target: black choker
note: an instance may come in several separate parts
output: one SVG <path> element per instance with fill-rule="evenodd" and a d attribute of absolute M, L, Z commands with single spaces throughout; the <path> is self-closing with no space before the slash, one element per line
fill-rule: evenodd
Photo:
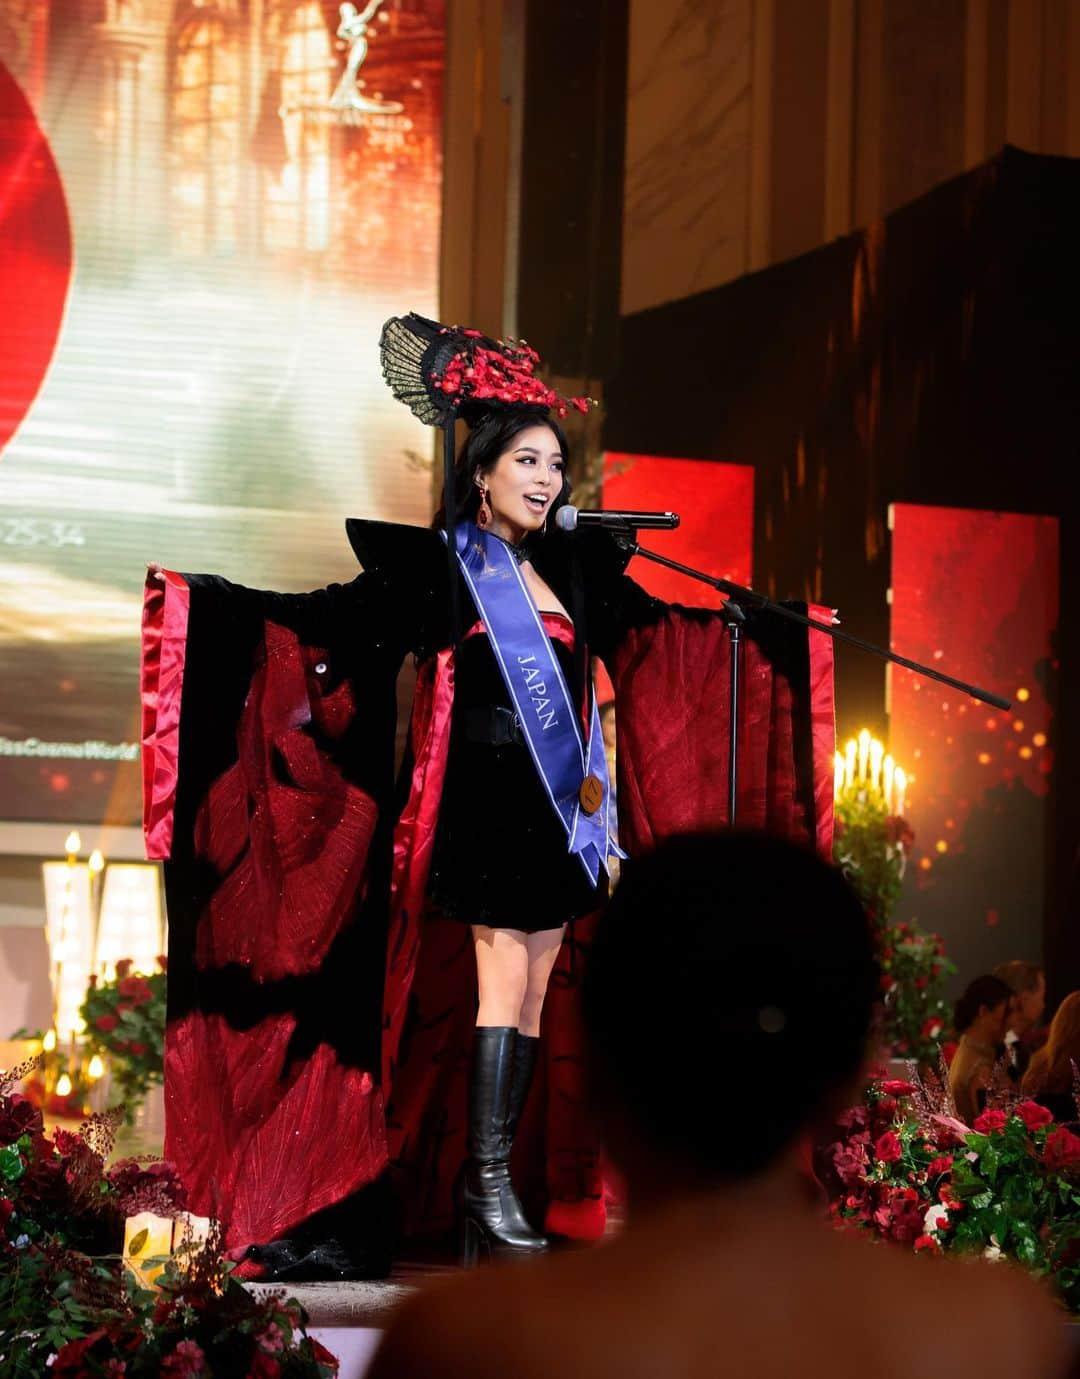
<path fill-rule="evenodd" d="M 494 536 L 508 548 L 519 565 L 526 561 L 531 559 L 531 549 L 526 541 L 519 543 L 514 543 L 500 536 L 494 532 L 489 533 Z"/>

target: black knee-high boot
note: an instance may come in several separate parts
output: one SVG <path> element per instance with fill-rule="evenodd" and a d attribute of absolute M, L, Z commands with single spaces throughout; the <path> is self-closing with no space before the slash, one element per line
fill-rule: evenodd
<path fill-rule="evenodd" d="M 512 1146 L 530 1089 L 536 1065 L 540 1041 L 537 1037 L 525 1036 L 519 1032 L 514 1043 L 513 1068 L 507 1118 L 507 1133 Z"/>
<path fill-rule="evenodd" d="M 509 1165 L 511 1139 L 507 1130 L 517 1031 L 511 1027 L 477 1027 L 474 1032 L 472 1071 L 469 1090 L 467 1159 L 463 1195 L 463 1261 L 467 1266 L 475 1263 L 481 1246 L 491 1253 L 534 1253 L 546 1249 L 547 1241 L 530 1228 L 511 1184 Z"/>

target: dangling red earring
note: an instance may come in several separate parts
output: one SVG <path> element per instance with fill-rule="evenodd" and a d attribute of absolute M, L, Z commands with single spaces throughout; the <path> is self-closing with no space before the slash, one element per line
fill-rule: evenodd
<path fill-rule="evenodd" d="M 493 514 L 488 501 L 488 491 L 486 487 L 481 487 L 481 500 L 476 520 L 478 527 L 482 530 L 486 529 L 491 522 Z"/>

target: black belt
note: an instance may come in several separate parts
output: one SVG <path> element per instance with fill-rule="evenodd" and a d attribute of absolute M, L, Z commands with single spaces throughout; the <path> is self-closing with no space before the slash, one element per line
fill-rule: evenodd
<path fill-rule="evenodd" d="M 518 715 L 510 709 L 500 706 L 491 706 L 471 708 L 464 713 L 464 730 L 467 740 L 498 746 L 513 744 L 524 745 L 524 739 Z"/>

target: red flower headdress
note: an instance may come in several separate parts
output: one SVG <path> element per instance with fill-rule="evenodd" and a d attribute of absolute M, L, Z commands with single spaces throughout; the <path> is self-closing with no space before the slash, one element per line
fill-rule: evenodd
<path fill-rule="evenodd" d="M 464 412 L 512 407 L 531 407 L 554 411 L 563 418 L 571 407 L 587 414 L 594 400 L 584 397 L 565 398 L 535 375 L 541 357 L 524 341 L 496 341 L 476 329 L 445 326 L 411 312 L 407 316 L 390 318 L 383 327 L 379 344 L 383 375 L 394 394 L 424 423 L 444 428 L 444 491 L 452 615 L 455 645 L 459 639 L 454 487 L 454 421 Z"/>
<path fill-rule="evenodd" d="M 379 344 L 383 373 L 395 396 L 426 424 L 450 426 L 464 404 L 476 404 L 482 407 L 531 406 L 552 410 L 563 418 L 572 407 L 586 414 L 594 402 L 586 397 L 565 398 L 536 375 L 541 356 L 524 341 L 494 340 L 476 329 L 445 326 L 412 313 L 386 321 Z"/>

